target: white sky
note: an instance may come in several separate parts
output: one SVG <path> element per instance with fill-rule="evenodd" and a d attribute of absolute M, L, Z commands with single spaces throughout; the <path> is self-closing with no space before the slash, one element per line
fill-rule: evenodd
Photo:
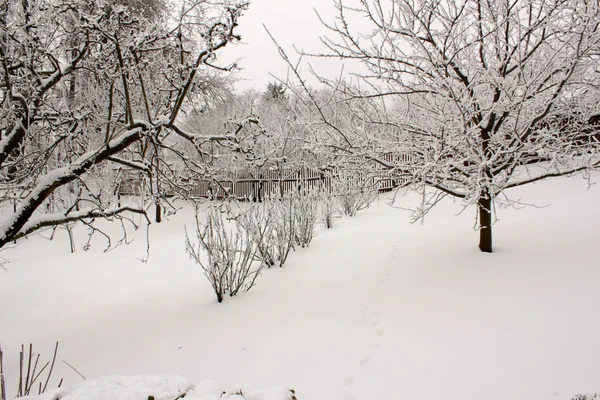
<path fill-rule="evenodd" d="M 294 51 L 293 45 L 302 50 L 316 52 L 323 49 L 318 37 L 328 32 L 321 24 L 314 10 L 316 8 L 324 19 L 331 21 L 335 11 L 331 0 L 253 0 L 249 9 L 240 20 L 238 31 L 242 36 L 242 43 L 225 49 L 222 60 L 233 60 L 240 58 L 238 66 L 244 69 L 239 74 L 245 79 L 237 83 L 236 88 L 240 90 L 251 88 L 261 91 L 265 89 L 267 83 L 275 80 L 270 73 L 282 79 L 286 78 L 288 69 L 262 25 L 264 23 L 291 59 L 296 61 L 299 55 Z M 304 59 L 302 69 L 306 78 L 310 78 L 307 62 L 311 64 L 316 70 L 330 78 L 339 75 L 342 63 L 322 60 Z M 315 79 L 307 79 L 312 86 L 317 83 Z"/>

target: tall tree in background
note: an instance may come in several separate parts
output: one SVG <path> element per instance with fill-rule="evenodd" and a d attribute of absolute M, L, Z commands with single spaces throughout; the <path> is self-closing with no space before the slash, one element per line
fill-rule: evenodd
<path fill-rule="evenodd" d="M 274 83 L 269 82 L 263 95 L 263 99 L 267 101 L 283 101 L 287 100 L 286 89 L 285 85 L 283 83 L 273 82 Z"/>
<path fill-rule="evenodd" d="M 337 147 L 351 155 L 359 154 L 391 170 L 410 171 L 414 184 L 424 197 L 416 215 L 421 217 L 443 197 L 452 196 L 477 206 L 481 252 L 492 252 L 492 231 L 494 205 L 501 201 L 512 203 L 505 194 L 505 190 L 550 177 L 565 175 L 598 166 L 598 131 L 593 116 L 598 114 L 598 50 L 600 41 L 598 1 L 593 0 L 336 0 L 337 19 L 326 25 L 332 34 L 322 39 L 330 51 L 315 56 L 355 60 L 365 68 L 360 86 L 330 81 L 332 87 L 346 96 L 346 101 L 363 124 L 348 126 L 333 123 L 315 102 L 325 130 L 337 138 Z M 390 153 L 412 155 L 410 164 L 383 156 Z M 368 132 L 375 126 L 382 127 L 376 136 Z"/>
<path fill-rule="evenodd" d="M 129 9 L 130 1 L 106 2 L 91 0 L 25 0 L 4 3 L 0 11 L 0 89 L 0 205 L 3 215 L 0 231 L 0 246 L 43 228 L 80 220 L 92 227 L 93 219 L 122 217 L 130 212 L 145 214 L 145 207 L 119 206 L 110 194 L 115 185 L 113 180 L 118 168 L 134 169 L 150 174 L 164 184 L 175 183 L 169 160 L 176 156 L 189 169 L 203 169 L 197 155 L 211 142 L 236 142 L 235 130 L 245 129 L 253 120 L 238 120 L 230 130 L 204 135 L 182 129 L 178 120 L 189 101 L 203 95 L 201 83 L 210 70 L 227 68 L 216 64 L 216 55 L 221 48 L 241 38 L 235 33 L 237 20 L 248 3 L 233 0 L 217 3 L 204 0 L 182 1 L 177 13 L 162 21 Z M 172 145 L 172 136 L 191 143 L 196 154 L 184 154 Z M 52 201 L 53 194 L 59 194 L 60 204 Z M 81 190 L 73 190 L 73 182 L 80 184 Z M 11 205 L 15 204 L 14 212 L 6 212 Z"/>

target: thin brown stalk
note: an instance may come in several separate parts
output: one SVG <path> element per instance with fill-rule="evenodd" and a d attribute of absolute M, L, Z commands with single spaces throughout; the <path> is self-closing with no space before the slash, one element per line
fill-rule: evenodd
<path fill-rule="evenodd" d="M 58 346 L 58 341 L 55 346 L 54 354 L 53 357 L 51 365 L 46 381 L 44 385 L 43 390 L 45 392 L 47 386 L 53 371 L 53 369 L 55 362 L 57 354 Z"/>
<path fill-rule="evenodd" d="M 32 352 L 33 354 L 32 347 L 32 343 L 30 343 L 27 367 L 27 372 L 25 382 L 25 394 L 28 395 L 30 391 L 30 383 L 29 385 L 32 360 Z"/>
<path fill-rule="evenodd" d="M 72 369 L 85 380 L 86 380 L 86 377 L 81 373 L 74 367 L 70 364 L 64 360 L 63 359 L 63 363 L 64 363 Z M 62 383 L 62 380 L 61 381 Z M 59 386 L 60 388 L 60 385 Z"/>
<path fill-rule="evenodd" d="M 23 395 L 23 389 L 22 385 L 23 375 L 23 359 L 24 347 L 22 344 L 22 348 L 20 354 L 20 359 L 19 378 L 18 393 L 18 397 L 22 397 Z"/>
<path fill-rule="evenodd" d="M 3 371 L 3 354 L 1 346 L 0 347 L 0 400 L 7 400 L 6 398 L 5 383 Z"/>

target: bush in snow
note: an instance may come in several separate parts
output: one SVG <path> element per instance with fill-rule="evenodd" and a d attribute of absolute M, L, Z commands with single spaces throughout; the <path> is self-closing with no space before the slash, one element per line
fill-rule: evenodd
<path fill-rule="evenodd" d="M 320 191 L 319 200 L 319 216 L 321 221 L 328 229 L 333 227 L 333 219 L 338 216 L 340 206 L 338 201 L 333 192 L 329 190 L 324 189 Z"/>
<path fill-rule="evenodd" d="M 367 176 L 361 176 L 360 174 L 350 171 L 340 170 L 336 177 L 332 180 L 334 194 L 337 196 L 343 214 L 353 217 L 360 210 L 368 207 L 377 197 L 378 191 L 373 179 Z"/>
<path fill-rule="evenodd" d="M 255 205 L 245 212 L 236 217 L 239 224 L 247 233 L 251 237 L 255 244 L 257 249 L 255 257 L 268 267 L 275 265 L 276 258 L 274 234 L 275 236 L 274 228 L 279 215 L 276 203 L 268 200 Z"/>
<path fill-rule="evenodd" d="M 47 362 L 43 365 L 39 364 L 40 358 L 40 354 L 36 355 L 33 351 L 33 345 L 29 344 L 28 352 L 26 352 L 25 347 L 21 345 L 19 369 L 19 378 L 17 388 L 17 392 L 16 397 L 22 397 L 36 394 L 40 395 L 46 392 L 55 364 L 58 348 L 58 341 L 55 346 L 54 353 L 52 360 Z M 4 376 L 3 355 L 2 349 L 0 345 L 0 400 L 8 400 L 6 389 L 6 384 Z M 57 386 L 60 387 L 63 381 L 62 378 Z"/>
<path fill-rule="evenodd" d="M 294 249 L 297 235 L 296 230 L 297 226 L 295 200 L 293 196 L 288 195 L 280 199 L 275 199 L 267 198 L 261 203 L 254 205 L 247 211 L 241 214 L 235 218 L 253 240 L 257 248 L 256 257 L 262 261 L 265 266 L 270 267 L 278 263 L 280 267 L 285 263 L 290 252 Z"/>
<path fill-rule="evenodd" d="M 574 396 L 571 400 L 600 400 L 600 394 L 578 394 Z"/>
<path fill-rule="evenodd" d="M 222 302 L 225 294 L 234 296 L 241 290 L 247 291 L 253 287 L 259 275 L 263 265 L 255 266 L 253 262 L 257 252 L 256 242 L 247 231 L 236 221 L 235 228 L 230 231 L 225 225 L 221 211 L 214 209 L 210 210 L 204 223 L 200 222 L 198 210 L 196 208 L 196 244 L 191 241 L 186 229 L 186 249 L 188 253 L 202 269 L 206 277 L 209 281 L 217 297 L 218 303 Z"/>
<path fill-rule="evenodd" d="M 294 200 L 292 196 L 288 195 L 278 200 L 271 200 L 269 204 L 276 209 L 277 217 L 273 229 L 273 233 L 271 237 L 276 258 L 281 268 L 284 265 L 290 253 L 294 249 L 296 234 L 296 221 L 294 204 Z"/>
<path fill-rule="evenodd" d="M 295 246 L 308 247 L 314 237 L 314 230 L 319 217 L 319 204 L 320 194 L 316 191 L 307 191 L 305 192 L 287 194 L 278 199 L 268 198 L 261 203 L 254 205 L 246 211 L 234 217 L 239 228 L 244 230 L 245 235 L 250 238 L 256 249 L 255 254 L 255 259 L 261 261 L 262 265 L 269 267 L 279 264 L 280 267 L 284 265 L 291 251 L 295 249 Z"/>
<path fill-rule="evenodd" d="M 319 217 L 318 210 L 319 195 L 317 191 L 313 190 L 302 190 L 293 196 L 293 212 L 295 220 L 296 230 L 295 240 L 298 245 L 303 248 L 309 246 L 314 236 L 315 227 Z"/>

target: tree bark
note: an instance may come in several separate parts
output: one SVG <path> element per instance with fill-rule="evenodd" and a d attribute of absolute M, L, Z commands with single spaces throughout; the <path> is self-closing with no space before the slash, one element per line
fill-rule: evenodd
<path fill-rule="evenodd" d="M 481 192 L 478 204 L 479 218 L 479 228 L 480 236 L 479 247 L 482 252 L 492 253 L 492 199 L 487 189 L 485 189 Z"/>
<path fill-rule="evenodd" d="M 155 211 L 155 219 L 156 223 L 161 223 L 162 221 L 162 209 L 161 205 L 159 201 L 156 201 L 155 206 L 156 206 Z"/>

